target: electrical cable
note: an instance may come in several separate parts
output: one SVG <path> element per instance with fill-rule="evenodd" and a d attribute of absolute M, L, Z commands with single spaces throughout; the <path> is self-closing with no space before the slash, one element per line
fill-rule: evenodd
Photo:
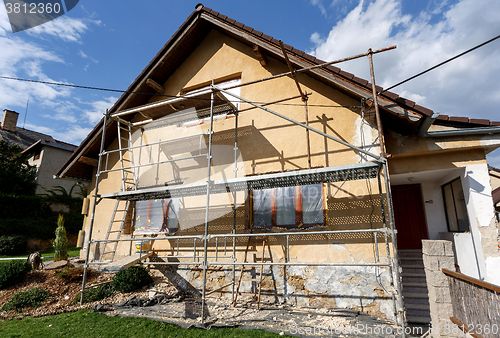
<path fill-rule="evenodd" d="M 45 84 L 49 85 L 75 88 L 84 89 L 104 91 L 121 93 L 134 94 L 153 96 L 159 96 L 171 98 L 188 98 L 188 97 L 181 95 L 180 96 L 163 94 L 131 91 L 97 87 L 76 85 L 56 82 L 43 81 L 37 80 L 18 78 L 14 77 L 0 76 L 1 79 L 13 80 L 27 82 Z M 324 108 L 343 108 L 356 109 L 360 106 L 329 105 L 321 105 L 309 104 L 308 106 Z M 276 103 L 273 105 L 292 106 L 302 106 L 302 103 L 292 104 L 294 103 Z M 198 100 L 203 100 L 210 101 L 210 98 L 205 98 L 190 96 L 189 98 L 195 98 Z M 228 100 L 229 102 L 234 103 L 242 103 L 238 100 Z M 268 102 L 254 102 L 260 104 L 265 104 Z"/>
<path fill-rule="evenodd" d="M 497 36 L 470 49 L 463 52 L 434 66 L 409 78 L 398 83 L 383 90 L 376 95 L 379 95 L 396 87 L 416 78 L 441 66 L 462 56 L 479 48 L 496 40 L 500 38 L 500 35 Z"/>

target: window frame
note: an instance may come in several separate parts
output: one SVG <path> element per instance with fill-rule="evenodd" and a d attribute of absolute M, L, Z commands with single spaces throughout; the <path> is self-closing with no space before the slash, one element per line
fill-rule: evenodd
<path fill-rule="evenodd" d="M 465 202 L 465 198 L 461 179 L 462 178 L 458 177 L 442 185 L 441 186 L 443 201 L 444 208 L 446 219 L 448 232 L 459 233 L 464 233 L 470 231 L 470 222 L 467 211 L 467 205 Z M 459 220 L 457 204 L 457 199 L 463 203 L 462 207 L 464 211 L 467 228 L 461 227 L 459 223 Z M 453 206 L 453 210 L 449 210 L 449 201 L 446 196 L 447 195 L 446 190 L 447 187 L 450 187 Z M 454 183 L 458 181 L 460 184 L 460 191 L 455 191 L 454 187 Z M 454 226 L 452 229 L 452 221 L 449 219 L 452 215 L 456 221 L 456 230 Z M 455 195 L 461 193 L 461 197 Z M 453 211 L 454 215 L 449 214 Z"/>

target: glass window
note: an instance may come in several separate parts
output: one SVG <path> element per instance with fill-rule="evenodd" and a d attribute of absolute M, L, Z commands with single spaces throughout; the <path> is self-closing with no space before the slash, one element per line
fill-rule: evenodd
<path fill-rule="evenodd" d="M 290 187 L 283 187 L 271 189 L 257 190 L 253 191 L 253 227 L 268 227 L 272 226 L 294 228 L 310 227 L 316 225 L 323 225 L 325 221 L 324 213 L 325 209 L 324 204 L 323 187 L 322 183 L 313 185 Z"/>
<path fill-rule="evenodd" d="M 160 199 L 141 201 L 137 201 L 135 209 L 134 232 L 138 234 L 146 234 L 163 233 L 174 234 L 178 229 L 178 222 L 179 204 L 180 202 L 178 198 L 172 199 Z"/>
<path fill-rule="evenodd" d="M 464 196 L 460 179 L 458 178 L 442 186 L 443 195 L 448 227 L 449 231 L 454 232 L 464 232 L 469 231 L 469 224 Z"/>
<path fill-rule="evenodd" d="M 272 193 L 271 189 L 264 189 L 262 190 L 257 190 L 253 191 L 253 201 L 254 227 L 267 227 L 272 225 L 272 218 L 271 193 Z"/>

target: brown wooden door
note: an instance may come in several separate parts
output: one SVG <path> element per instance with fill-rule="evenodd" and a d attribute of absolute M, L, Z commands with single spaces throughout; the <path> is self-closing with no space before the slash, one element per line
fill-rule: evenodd
<path fill-rule="evenodd" d="M 425 213 L 423 205 L 421 189 L 420 184 L 412 184 L 410 185 L 399 185 L 391 187 L 392 191 L 394 209 L 395 223 L 398 233 L 397 232 L 398 249 L 421 249 L 422 245 L 421 240 L 428 238 L 427 228 L 425 218 Z"/>

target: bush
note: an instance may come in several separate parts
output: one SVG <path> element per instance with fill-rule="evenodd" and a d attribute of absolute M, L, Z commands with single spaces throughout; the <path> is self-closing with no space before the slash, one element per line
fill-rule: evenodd
<path fill-rule="evenodd" d="M 26 307 L 30 306 L 34 308 L 40 306 L 50 295 L 50 293 L 40 288 L 36 287 L 29 290 L 17 293 L 5 304 L 3 305 L 2 310 L 7 311 L 13 310 L 22 311 Z"/>
<path fill-rule="evenodd" d="M 15 255 L 25 253 L 27 248 L 27 240 L 24 236 L 18 235 L 13 235 L 9 236 L 0 236 L 0 255 Z"/>
<path fill-rule="evenodd" d="M 16 284 L 23 279 L 26 274 L 31 270 L 31 265 L 27 261 L 23 260 L 13 260 L 15 261 L 10 261 L 6 263 L 0 263 L 0 290 Z"/>
<path fill-rule="evenodd" d="M 85 289 L 83 295 L 83 303 L 98 301 L 110 297 L 115 291 L 111 283 L 106 283 L 108 284 L 103 284 L 96 287 L 90 288 Z M 81 294 L 82 293 L 78 293 L 74 300 L 75 304 L 76 303 L 80 302 Z"/>
<path fill-rule="evenodd" d="M 131 292 L 141 287 L 145 286 L 149 284 L 153 281 L 147 270 L 142 266 L 132 266 L 125 270 L 120 271 L 115 275 L 113 279 L 112 284 L 115 290 L 123 292 Z"/>

